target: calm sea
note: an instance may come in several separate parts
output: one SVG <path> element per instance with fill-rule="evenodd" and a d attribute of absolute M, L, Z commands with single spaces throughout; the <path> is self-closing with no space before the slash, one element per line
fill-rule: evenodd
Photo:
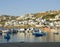
<path fill-rule="evenodd" d="M 26 34 L 22 32 L 19 32 L 15 34 L 10 34 L 10 39 L 8 40 L 4 39 L 4 35 L 0 35 L 0 43 L 1 43 L 14 42 L 60 42 L 60 35 L 60 31 L 58 30 L 57 30 L 59 33 L 59 34 L 53 34 L 53 32 L 48 32 L 47 35 L 38 37 L 36 37 L 33 35 L 31 34 L 33 33 L 26 33 Z M 5 34 L 4 32 L 3 34 Z M 53 31 L 53 30 L 52 29 L 52 31 Z"/>

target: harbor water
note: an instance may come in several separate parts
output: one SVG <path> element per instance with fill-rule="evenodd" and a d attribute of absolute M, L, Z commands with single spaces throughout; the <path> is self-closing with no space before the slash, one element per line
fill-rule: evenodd
<path fill-rule="evenodd" d="M 0 43 L 4 43 L 17 42 L 60 42 L 60 31 L 58 27 L 58 30 L 57 30 L 59 34 L 55 34 L 54 35 L 53 30 L 52 28 L 50 32 L 45 32 L 48 33 L 44 36 L 34 37 L 36 36 L 32 35 L 31 31 L 30 33 L 18 32 L 14 34 L 10 34 L 9 33 L 10 37 L 8 40 L 4 38 L 4 34 L 5 34 L 4 32 L 1 36 L 0 34 Z"/>

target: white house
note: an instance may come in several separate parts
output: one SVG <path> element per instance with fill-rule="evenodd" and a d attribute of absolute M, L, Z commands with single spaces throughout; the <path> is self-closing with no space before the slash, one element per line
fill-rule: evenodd
<path fill-rule="evenodd" d="M 60 14 L 58 15 L 56 15 L 55 18 L 56 20 L 60 20 Z"/>
<path fill-rule="evenodd" d="M 48 24 L 51 26 L 54 26 L 54 23 L 52 22 Z"/>
<path fill-rule="evenodd" d="M 12 26 L 12 23 L 10 22 L 5 22 L 5 26 Z"/>
<path fill-rule="evenodd" d="M 54 22 L 55 26 L 60 26 L 60 21 L 56 22 L 57 21 Z"/>

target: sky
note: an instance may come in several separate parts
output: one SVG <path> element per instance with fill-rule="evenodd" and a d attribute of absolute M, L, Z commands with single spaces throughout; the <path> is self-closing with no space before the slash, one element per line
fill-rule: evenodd
<path fill-rule="evenodd" d="M 0 15 L 9 15 L 18 16 L 30 13 L 34 13 L 46 11 L 53 10 L 60 10 L 60 0 L 0 0 Z"/>

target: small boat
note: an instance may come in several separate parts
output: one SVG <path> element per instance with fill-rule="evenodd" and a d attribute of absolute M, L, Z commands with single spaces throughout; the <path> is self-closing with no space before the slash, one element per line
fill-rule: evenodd
<path fill-rule="evenodd" d="M 13 33 L 17 33 L 19 31 L 14 29 L 13 28 Z"/>
<path fill-rule="evenodd" d="M 45 33 L 40 30 L 41 31 L 36 30 L 32 32 L 32 35 L 35 35 L 35 37 L 43 36 L 47 34 Z"/>
<path fill-rule="evenodd" d="M 42 32 L 41 33 L 37 32 L 36 32 L 32 34 L 36 36 L 36 37 L 43 36 L 46 34 Z"/>
<path fill-rule="evenodd" d="M 10 32 L 14 34 L 18 32 L 18 30 L 14 29 L 10 29 Z"/>
<path fill-rule="evenodd" d="M 9 31 L 7 28 L 6 30 L 2 30 L 3 34 L 4 33 L 10 32 Z"/>
<path fill-rule="evenodd" d="M 57 32 L 52 33 L 58 35 L 60 33 Z"/>
<path fill-rule="evenodd" d="M 11 34 L 11 32 L 8 28 L 7 30 L 2 30 L 2 33 L 6 33 Z"/>
<path fill-rule="evenodd" d="M 0 35 L 2 35 L 2 31 L 0 31 Z"/>

